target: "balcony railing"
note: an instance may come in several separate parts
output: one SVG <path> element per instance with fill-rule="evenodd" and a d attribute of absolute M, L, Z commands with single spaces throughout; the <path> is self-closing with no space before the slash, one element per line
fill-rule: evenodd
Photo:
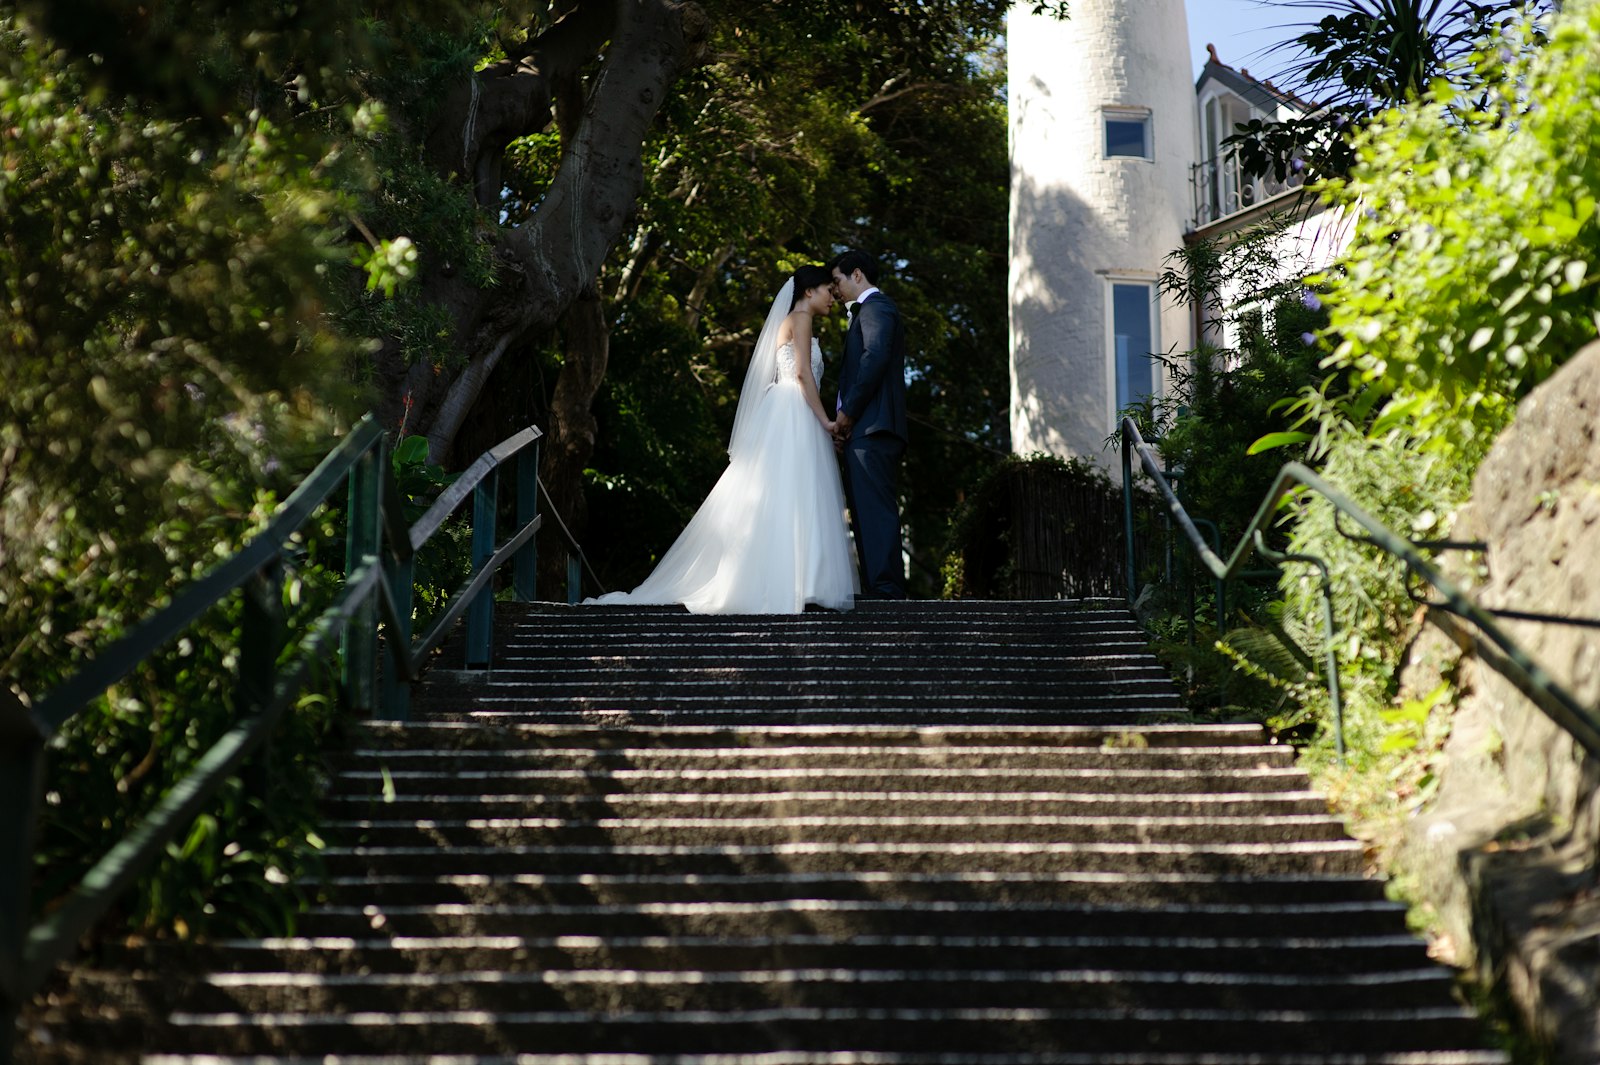
<path fill-rule="evenodd" d="M 1194 210 L 1193 226 L 1197 229 L 1218 220 L 1243 211 L 1277 195 L 1287 189 L 1299 187 L 1303 181 L 1301 174 L 1291 174 L 1285 182 L 1270 178 L 1246 178 L 1238 158 L 1229 152 L 1200 161 L 1191 167 L 1191 182 Z"/>

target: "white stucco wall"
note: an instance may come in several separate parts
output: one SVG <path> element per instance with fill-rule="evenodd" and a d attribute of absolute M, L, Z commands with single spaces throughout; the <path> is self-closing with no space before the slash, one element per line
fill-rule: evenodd
<path fill-rule="evenodd" d="M 1074 0 L 1068 22 L 1030 14 L 1025 3 L 1012 8 L 1007 32 L 1011 160 L 1010 368 L 1012 449 L 1020 454 L 1039 450 L 1112 462 L 1102 443 L 1113 426 L 1113 382 L 1109 355 L 1108 286 L 1111 279 L 1155 281 L 1169 252 L 1179 247 L 1191 206 L 1189 179 L 1198 139 L 1183 0 Z M 1142 107 L 1150 109 L 1153 160 L 1105 156 L 1102 107 Z M 1191 344 L 1190 310 L 1163 300 L 1157 349 L 1185 351 Z"/>

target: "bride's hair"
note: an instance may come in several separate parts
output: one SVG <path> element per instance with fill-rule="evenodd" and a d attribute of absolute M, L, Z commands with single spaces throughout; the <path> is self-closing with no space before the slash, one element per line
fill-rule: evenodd
<path fill-rule="evenodd" d="M 792 311 L 805 296 L 809 292 L 820 286 L 829 285 L 832 281 L 832 274 L 828 268 L 820 264 L 807 264 L 796 269 L 792 276 L 794 287 L 790 310 Z"/>

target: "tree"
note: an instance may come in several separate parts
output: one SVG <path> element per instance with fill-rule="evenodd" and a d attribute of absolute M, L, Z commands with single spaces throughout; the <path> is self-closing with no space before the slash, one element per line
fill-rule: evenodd
<path fill-rule="evenodd" d="M 1307 179 L 1345 176 L 1354 161 L 1351 134 L 1376 112 L 1421 96 L 1440 78 L 1458 87 L 1466 98 L 1481 94 L 1487 86 L 1474 56 L 1483 39 L 1523 16 L 1549 11 L 1548 0 L 1277 0 L 1277 7 L 1329 12 L 1290 42 L 1273 50 L 1292 53 L 1282 80 L 1299 86 L 1298 93 L 1318 103 L 1312 113 L 1279 121 L 1256 119 L 1241 125 L 1227 143 L 1233 145 L 1245 170 L 1252 175 L 1272 175 L 1282 183 L 1291 171 L 1301 171 Z"/>
<path fill-rule="evenodd" d="M 932 558 L 961 487 L 1006 447 L 1005 276 L 1006 153 L 1002 66 L 991 45 L 1003 11 L 996 7 L 983 20 L 948 4 L 945 19 L 908 38 L 899 14 L 835 20 L 784 8 L 712 18 L 707 62 L 682 78 L 645 150 L 651 163 L 635 216 L 602 270 L 586 314 L 605 328 L 569 319 L 558 340 L 533 339 L 529 354 L 505 365 L 474 422 L 487 439 L 528 416 L 516 397 L 536 394 L 535 418 L 552 426 L 544 474 L 560 512 L 582 524 L 592 503 L 596 519 L 583 539 L 613 587 L 641 578 L 720 472 L 733 401 L 765 307 L 788 268 L 851 244 L 879 256 L 914 337 L 911 403 L 917 438 L 907 471 L 909 525 L 924 558 Z M 538 194 L 561 159 L 557 135 L 544 133 L 515 145 L 506 210 L 511 219 L 537 210 Z M 825 350 L 838 351 L 842 337 L 824 337 Z M 604 348 L 578 341 L 604 336 Z"/>

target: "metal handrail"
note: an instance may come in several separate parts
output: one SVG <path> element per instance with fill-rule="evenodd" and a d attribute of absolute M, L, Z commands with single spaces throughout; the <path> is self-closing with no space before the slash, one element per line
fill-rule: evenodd
<path fill-rule="evenodd" d="M 409 715 L 409 686 L 451 623 L 467 614 L 467 662 L 487 669 L 492 639 L 491 577 L 509 559 L 513 564 L 513 593 L 522 600 L 534 597 L 536 564 L 533 536 L 542 523 L 537 510 L 537 428 L 529 427 L 484 454 L 464 472 L 414 526 L 404 526 L 385 432 L 370 416 L 363 419 L 278 508 L 264 529 L 239 551 L 183 590 L 30 708 L 0 686 L 0 1036 L 0 1065 L 11 1061 L 17 1012 L 79 940 L 263 743 L 341 639 L 344 698 L 354 712 L 402 720 Z M 29 927 L 32 849 L 43 787 L 45 745 L 70 719 L 235 591 L 245 595 L 233 725 L 133 829 L 91 868 L 56 909 L 35 926 Z M 283 549 L 343 481 L 349 485 L 345 582 L 333 602 L 300 634 L 293 666 L 280 675 L 278 661 L 290 638 L 283 612 Z M 414 556 L 470 493 L 474 500 L 472 571 L 426 635 L 411 642 Z M 496 471 L 516 459 L 518 529 L 497 544 Z M 385 638 L 382 699 L 373 690 L 380 622 Z"/>
<path fill-rule="evenodd" d="M 1466 631 L 1452 622 L 1441 627 L 1472 642 L 1481 659 L 1506 677 L 1590 753 L 1600 757 L 1600 714 L 1581 703 L 1514 641 L 1496 621 L 1496 612 L 1481 607 L 1423 556 L 1417 545 L 1397 534 L 1303 464 L 1292 462 L 1284 464 L 1236 547 L 1226 561 L 1206 543 L 1164 476 L 1157 458 L 1132 420 L 1124 417 L 1121 427 L 1128 593 L 1131 602 L 1137 590 L 1136 559 L 1133 544 L 1132 484 L 1133 458 L 1137 454 L 1140 467 L 1152 479 L 1171 516 L 1206 569 L 1221 583 L 1239 575 L 1252 552 L 1272 560 L 1307 562 L 1322 568 L 1328 680 L 1335 711 L 1336 742 L 1343 757 L 1342 708 L 1340 703 L 1329 580 L 1325 562 L 1310 556 L 1279 555 L 1267 549 L 1262 536 L 1284 496 L 1297 484 L 1321 494 L 1335 509 L 1366 531 L 1362 540 L 1400 560 L 1410 574 L 1433 586 L 1443 598 L 1428 605 L 1470 622 L 1474 629 Z M 1582 623 L 1581 619 L 1543 618 L 1549 621 Z"/>
<path fill-rule="evenodd" d="M 580 599 L 581 571 L 587 571 L 597 590 L 597 594 L 604 594 L 607 590 L 596 574 L 583 550 L 562 519 L 541 478 L 538 482 L 538 490 L 543 494 L 551 515 L 555 520 L 559 537 L 567 548 L 568 560 L 569 605 L 576 605 Z"/>

